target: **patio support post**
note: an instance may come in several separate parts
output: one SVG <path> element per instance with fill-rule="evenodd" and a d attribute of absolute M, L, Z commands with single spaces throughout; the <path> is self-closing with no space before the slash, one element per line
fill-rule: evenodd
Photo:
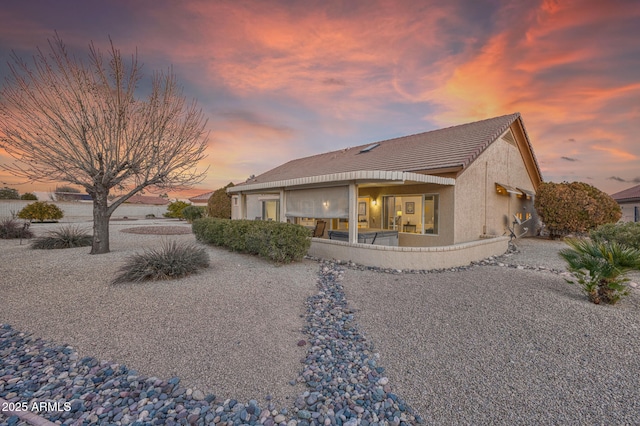
<path fill-rule="evenodd" d="M 357 213 L 358 193 L 357 185 L 354 183 L 349 183 L 348 200 L 348 215 L 349 243 L 354 244 L 358 242 L 358 217 Z"/>
<path fill-rule="evenodd" d="M 280 216 L 279 221 L 281 222 L 285 222 L 287 221 L 286 214 L 286 193 L 283 187 L 280 190 Z"/>
<path fill-rule="evenodd" d="M 245 219 L 247 218 L 246 199 L 246 194 L 245 194 L 241 192 L 239 194 L 239 219 Z"/>

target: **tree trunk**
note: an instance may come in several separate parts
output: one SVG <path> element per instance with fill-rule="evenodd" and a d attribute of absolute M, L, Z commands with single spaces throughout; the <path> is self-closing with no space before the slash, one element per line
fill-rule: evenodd
<path fill-rule="evenodd" d="M 107 198 L 108 196 L 108 190 L 100 190 L 93 194 L 93 240 L 91 254 L 101 254 L 109 252 L 109 222 L 111 214 L 108 210 Z"/>

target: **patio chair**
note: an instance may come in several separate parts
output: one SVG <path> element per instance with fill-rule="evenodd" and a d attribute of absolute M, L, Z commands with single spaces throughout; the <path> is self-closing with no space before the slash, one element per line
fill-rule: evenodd
<path fill-rule="evenodd" d="M 326 221 L 320 220 L 318 220 L 314 229 L 312 237 L 317 238 L 321 238 L 324 234 L 325 229 L 326 225 Z"/>

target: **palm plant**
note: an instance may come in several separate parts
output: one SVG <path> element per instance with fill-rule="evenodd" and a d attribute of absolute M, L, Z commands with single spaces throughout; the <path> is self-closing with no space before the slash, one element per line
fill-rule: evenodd
<path fill-rule="evenodd" d="M 577 282 L 587 294 L 590 301 L 596 304 L 602 303 L 614 304 L 622 297 L 628 295 L 629 291 L 625 284 L 629 280 L 625 274 L 634 269 L 640 269 L 640 250 L 613 242 L 604 241 L 600 242 L 587 239 L 568 239 L 564 241 L 571 247 L 559 251 L 560 256 L 567 262 L 569 271 L 575 276 Z M 575 283 L 571 280 L 566 281 L 570 283 Z"/>

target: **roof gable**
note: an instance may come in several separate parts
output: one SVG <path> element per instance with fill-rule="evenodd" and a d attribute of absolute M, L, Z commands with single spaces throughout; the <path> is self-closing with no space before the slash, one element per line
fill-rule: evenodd
<path fill-rule="evenodd" d="M 519 112 L 503 116 L 451 127 L 373 143 L 369 143 L 350 148 L 325 153 L 290 161 L 249 180 L 240 186 L 295 179 L 306 177 L 369 170 L 379 170 L 424 173 L 447 169 L 464 170 L 492 143 L 500 137 L 520 116 Z M 525 137 L 529 141 L 525 131 Z M 532 146 L 528 145 L 530 151 Z"/>

